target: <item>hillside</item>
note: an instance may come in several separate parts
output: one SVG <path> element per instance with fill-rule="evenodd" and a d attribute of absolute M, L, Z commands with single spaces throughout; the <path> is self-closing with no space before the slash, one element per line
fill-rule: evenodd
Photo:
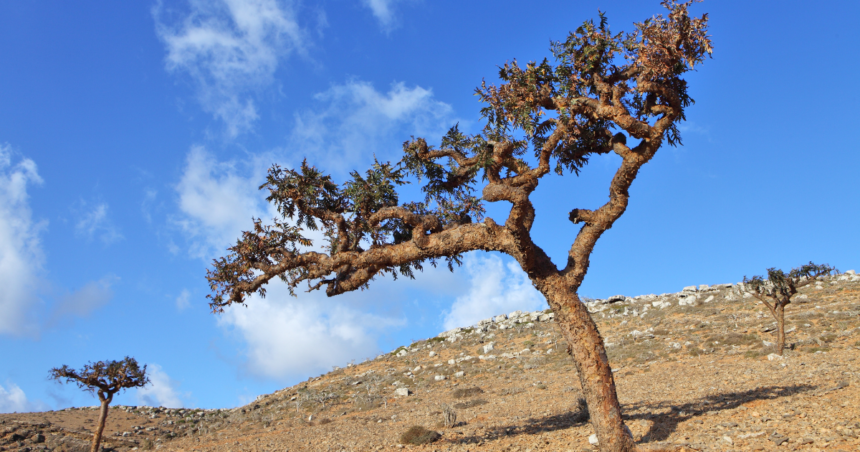
<path fill-rule="evenodd" d="M 578 403 L 580 385 L 550 312 L 514 313 L 489 319 L 405 346 L 365 363 L 351 365 L 265 396 L 246 406 L 230 410 L 169 409 L 146 407 L 112 407 L 106 430 L 106 449 L 338 451 L 414 450 L 429 451 L 590 451 L 589 436 L 593 433 Z M 627 423 L 637 440 L 645 444 L 674 444 L 697 450 L 859 450 L 860 441 L 860 277 L 849 272 L 803 289 L 786 311 L 789 349 L 783 359 L 772 355 L 774 323 L 762 304 L 744 293 L 742 285 L 691 286 L 678 293 L 592 300 L 587 303 L 605 340 Z M 92 407 L 51 412 L 0 415 L 0 450 L 85 450 L 98 413 Z M 424 446 L 400 445 L 400 436 L 414 424 L 442 433 L 437 441 Z M 456 414 L 453 427 L 445 427 L 443 412 Z"/>

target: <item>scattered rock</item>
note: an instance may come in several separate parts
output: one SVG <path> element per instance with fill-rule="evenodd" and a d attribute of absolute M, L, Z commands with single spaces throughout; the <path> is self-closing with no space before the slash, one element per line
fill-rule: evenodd
<path fill-rule="evenodd" d="M 407 388 L 399 388 L 395 389 L 394 394 L 397 397 L 406 397 L 410 395 L 411 391 Z"/>

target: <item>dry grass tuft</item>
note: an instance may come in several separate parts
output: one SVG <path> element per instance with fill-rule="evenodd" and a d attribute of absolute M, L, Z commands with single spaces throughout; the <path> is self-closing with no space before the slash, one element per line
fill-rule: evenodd
<path fill-rule="evenodd" d="M 472 387 L 470 388 L 461 388 L 457 389 L 452 392 L 452 396 L 457 399 L 471 397 L 477 395 L 485 393 L 481 388 L 477 387 Z"/>
<path fill-rule="evenodd" d="M 420 445 L 429 444 L 438 440 L 441 436 L 438 432 L 432 431 L 420 426 L 412 426 L 400 436 L 400 443 L 410 445 Z"/>

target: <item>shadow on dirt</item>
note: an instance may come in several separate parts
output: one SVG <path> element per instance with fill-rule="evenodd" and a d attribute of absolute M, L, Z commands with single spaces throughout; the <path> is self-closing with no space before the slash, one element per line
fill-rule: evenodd
<path fill-rule="evenodd" d="M 658 442 L 666 439 L 676 430 L 678 424 L 710 413 L 733 409 L 751 401 L 776 399 L 815 390 L 818 386 L 806 385 L 794 385 L 790 386 L 770 386 L 742 392 L 731 392 L 705 397 L 690 403 L 678 404 L 669 401 L 650 403 L 623 405 L 625 412 L 645 411 L 641 413 L 624 416 L 626 422 L 640 419 L 654 421 L 650 429 L 642 438 L 640 443 Z M 514 424 L 489 428 L 482 434 L 458 437 L 448 434 L 443 441 L 450 444 L 474 444 L 522 435 L 531 435 L 570 428 L 584 424 L 583 416 L 578 412 L 568 412 L 562 414 L 538 418 L 530 418 Z M 663 413 L 668 409 L 669 413 Z"/>

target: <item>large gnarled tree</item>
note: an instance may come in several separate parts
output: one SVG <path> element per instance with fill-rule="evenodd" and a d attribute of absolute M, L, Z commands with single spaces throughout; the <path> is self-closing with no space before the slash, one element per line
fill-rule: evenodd
<path fill-rule="evenodd" d="M 96 393 L 100 401 L 100 412 L 98 424 L 92 440 L 91 452 L 98 452 L 108 413 L 110 403 L 116 393 L 127 388 L 142 387 L 150 382 L 146 374 L 146 366 L 140 367 L 134 358 L 127 357 L 120 361 L 101 361 L 87 364 L 80 370 L 75 370 L 65 365 L 59 368 L 50 369 L 50 378 L 57 380 L 63 380 L 76 383 L 79 387 L 91 393 Z"/>
<path fill-rule="evenodd" d="M 482 133 L 469 137 L 453 127 L 435 148 L 419 137 L 403 144 L 404 157 L 396 164 L 378 162 L 363 175 L 357 172 L 342 186 L 305 161 L 298 170 L 272 166 L 263 188 L 282 216 L 269 226 L 255 219 L 253 230 L 243 234 L 228 256 L 216 260 L 207 275 L 212 291 L 210 305 L 215 313 L 234 303 L 244 303 L 253 292 L 265 297 L 265 285 L 277 276 L 292 289 L 307 281 L 308 290 L 324 289 L 329 297 L 365 287 L 376 277 L 388 274 L 411 276 L 426 263 L 434 265 L 443 258 L 452 270 L 464 253 L 475 250 L 496 251 L 511 255 L 546 299 L 568 344 L 590 410 L 592 423 L 603 451 L 636 450 L 633 439 L 626 433 L 612 375 L 601 336 L 577 293 L 589 266 L 589 257 L 598 239 L 626 211 L 630 187 L 643 165 L 651 160 L 663 143 L 680 144 L 678 125 L 691 101 L 683 75 L 713 51 L 707 31 L 707 15 L 692 19 L 688 13 L 689 4 L 666 0 L 667 17 L 657 16 L 637 24 L 635 32 L 611 34 L 605 17 L 584 23 L 564 41 L 551 44 L 556 64 L 546 61 L 519 66 L 515 61 L 500 68 L 501 86 L 481 85 L 476 92 L 487 105 L 481 112 L 488 121 Z M 611 182 L 608 202 L 596 209 L 572 209 L 568 219 L 579 228 L 562 269 L 556 266 L 530 236 L 536 213 L 530 198 L 542 178 L 551 172 L 578 174 L 594 154 L 618 154 L 622 160 Z M 412 179 L 421 181 L 425 199 L 401 203 L 396 188 Z M 510 202 L 511 210 L 503 225 L 484 215 L 484 202 Z M 323 230 L 328 244 L 322 252 L 307 249 L 311 244 L 303 230 Z M 556 204 L 569 198 L 559 192 Z"/>

